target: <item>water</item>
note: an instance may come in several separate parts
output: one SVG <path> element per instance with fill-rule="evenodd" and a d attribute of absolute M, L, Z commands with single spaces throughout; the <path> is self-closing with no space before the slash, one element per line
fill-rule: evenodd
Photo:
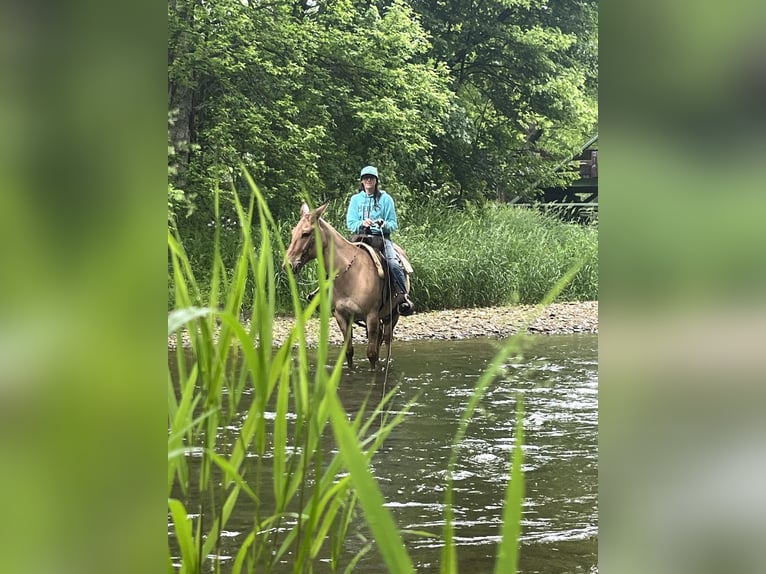
<path fill-rule="evenodd" d="M 524 397 L 524 464 L 526 496 L 524 505 L 519 573 L 595 572 L 597 563 L 598 409 L 597 336 L 591 335 L 534 336 L 521 357 L 515 357 L 506 362 L 506 370 L 489 389 L 459 448 L 458 462 L 454 476 L 455 531 L 460 572 L 475 574 L 493 571 L 514 436 L 517 396 Z M 339 395 L 350 412 L 401 383 L 391 408 L 395 411 L 414 399 L 409 415 L 391 434 L 371 466 L 399 528 L 440 533 L 443 520 L 445 471 L 458 421 L 479 378 L 496 353 L 501 342 L 484 339 L 453 341 L 394 342 L 394 358 L 386 374 L 381 369 L 373 376 L 366 363 L 358 362 L 356 372 L 345 372 Z M 419 573 L 439 572 L 440 539 L 406 535 L 408 549 Z M 361 560 L 355 571 L 374 574 L 387 571 L 377 556 L 371 553 Z M 349 529 L 370 539 L 370 532 L 361 519 Z M 352 535 L 348 552 L 355 553 L 363 545 Z M 236 509 L 230 523 L 233 531 L 238 519 Z M 236 536 L 232 536 L 232 546 L 236 549 Z M 252 517 L 242 516 L 243 525 Z"/>

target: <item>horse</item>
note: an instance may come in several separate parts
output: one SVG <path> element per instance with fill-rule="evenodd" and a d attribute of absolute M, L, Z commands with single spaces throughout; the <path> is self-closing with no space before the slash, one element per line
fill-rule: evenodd
<path fill-rule="evenodd" d="M 399 313 L 389 282 L 385 262 L 375 261 L 376 254 L 364 244 L 350 242 L 329 223 L 321 217 L 330 203 L 326 203 L 312 211 L 304 201 L 301 207 L 301 217 L 291 233 L 291 242 L 286 251 L 285 263 L 290 265 L 296 275 L 305 264 L 317 257 L 315 229 L 318 229 L 323 258 L 328 266 L 331 260 L 336 273 L 332 291 L 332 311 L 346 344 L 346 359 L 349 369 L 353 369 L 353 327 L 355 322 L 365 325 L 367 333 L 367 357 L 373 369 L 377 365 L 381 344 L 385 341 L 390 355 L 393 332 L 399 318 Z M 395 246 L 404 266 L 406 283 L 409 291 L 409 274 L 412 269 L 403 250 Z"/>

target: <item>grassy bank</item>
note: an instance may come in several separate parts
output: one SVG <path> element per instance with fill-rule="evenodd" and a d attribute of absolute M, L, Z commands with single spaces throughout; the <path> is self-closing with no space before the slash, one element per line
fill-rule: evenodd
<path fill-rule="evenodd" d="M 557 218 L 527 208 L 492 204 L 466 210 L 453 209 L 437 204 L 425 203 L 414 207 L 401 206 L 399 216 L 401 228 L 393 237 L 408 253 L 416 270 L 412 278 L 413 297 L 420 311 L 515 304 L 534 304 L 542 300 L 569 268 L 582 259 L 584 265 L 557 298 L 557 301 L 584 301 L 598 299 L 598 228 L 564 222 Z M 224 268 L 232 270 L 241 244 L 240 225 L 236 216 L 219 216 L 217 226 L 212 222 L 179 222 L 190 264 L 202 284 L 209 283 L 213 260 L 216 228 L 219 233 L 219 252 Z M 275 301 L 277 314 L 293 312 L 287 276 L 275 263 Z M 317 267 L 311 262 L 296 281 L 299 294 L 302 298 L 317 286 Z M 331 205 L 325 216 L 340 232 L 345 232 L 345 205 Z M 297 221 L 299 207 L 296 203 L 294 220 L 275 222 L 275 232 L 287 243 L 293 226 Z M 169 280 L 169 309 L 174 305 L 173 276 Z M 260 228 L 253 229 L 255 243 L 260 241 Z M 252 293 L 253 287 L 250 282 L 245 288 Z"/>
<path fill-rule="evenodd" d="M 555 217 L 525 208 L 492 204 L 479 208 L 460 211 L 430 204 L 419 207 L 406 215 L 408 223 L 397 239 L 415 263 L 416 272 L 413 278 L 413 290 L 422 309 L 443 309 L 514 304 L 534 304 L 542 300 L 566 272 L 580 259 L 584 259 L 583 266 L 559 296 L 556 301 L 577 301 L 596 300 L 598 293 L 598 229 L 564 222 Z"/>

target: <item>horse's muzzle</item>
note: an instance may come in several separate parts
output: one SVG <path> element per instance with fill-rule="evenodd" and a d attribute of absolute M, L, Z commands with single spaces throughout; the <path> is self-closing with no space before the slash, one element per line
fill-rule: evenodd
<path fill-rule="evenodd" d="M 299 273 L 302 268 L 304 264 L 302 260 L 299 258 L 295 260 L 285 260 L 282 265 L 282 267 L 284 270 L 288 264 L 290 266 L 294 274 Z"/>

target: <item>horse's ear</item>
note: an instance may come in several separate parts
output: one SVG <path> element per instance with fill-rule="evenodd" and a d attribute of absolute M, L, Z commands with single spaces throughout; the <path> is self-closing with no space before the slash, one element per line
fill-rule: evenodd
<path fill-rule="evenodd" d="M 315 211 L 315 215 L 317 218 L 321 217 L 324 212 L 327 208 L 329 204 L 329 202 L 328 202 L 318 207 Z"/>
<path fill-rule="evenodd" d="M 301 214 L 302 216 L 306 216 L 310 215 L 310 211 L 309 207 L 305 201 L 304 201 L 301 206 Z"/>

